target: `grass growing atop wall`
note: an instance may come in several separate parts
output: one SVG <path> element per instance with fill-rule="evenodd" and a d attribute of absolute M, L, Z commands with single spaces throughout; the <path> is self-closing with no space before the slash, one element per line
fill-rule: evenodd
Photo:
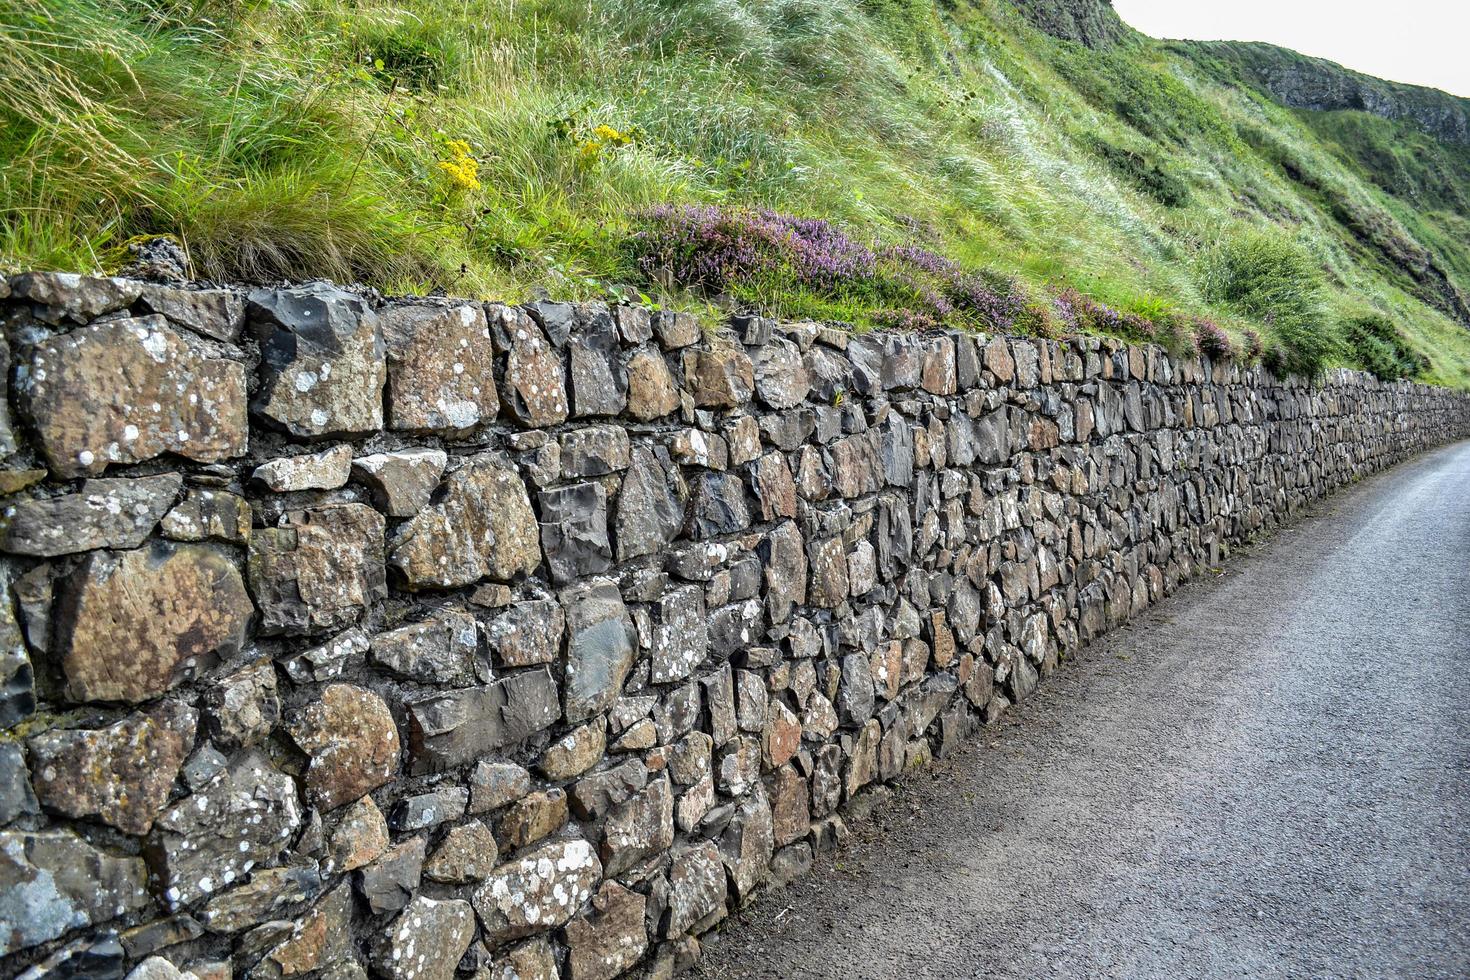
<path fill-rule="evenodd" d="M 1455 292 L 1470 282 L 1470 220 L 1464 199 L 1470 156 L 1424 137 L 1408 144 L 1360 114 L 1305 115 L 1280 108 L 1231 76 L 1134 34 L 1101 52 L 1041 35 L 999 0 L 0 0 L 0 260 L 11 267 L 113 268 L 134 235 L 171 234 L 184 243 L 198 275 L 216 279 L 328 276 L 397 291 L 443 290 L 517 299 L 536 287 L 587 297 L 624 282 L 685 306 L 729 300 L 864 325 L 941 322 L 1042 332 L 1086 329 L 1218 345 L 1217 329 L 1240 357 L 1254 346 L 1298 369 L 1344 363 L 1470 385 L 1470 334 L 1456 319 Z M 814 288 L 771 266 L 715 284 L 672 278 L 639 247 L 674 208 L 713 208 L 736 223 L 762 213 L 827 221 L 842 239 L 882 257 L 881 275 Z M 921 253 L 953 268 L 899 268 L 892 256 Z M 995 303 L 964 300 L 956 283 L 982 284 Z M 1353 326 L 1378 316 L 1395 337 Z"/>

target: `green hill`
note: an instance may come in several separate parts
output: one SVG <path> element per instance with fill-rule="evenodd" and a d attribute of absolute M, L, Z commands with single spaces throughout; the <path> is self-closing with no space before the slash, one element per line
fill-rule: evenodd
<path fill-rule="evenodd" d="M 116 268 L 134 236 L 168 234 L 183 242 L 199 278 L 254 280 L 322 275 L 394 291 L 446 291 L 516 299 L 538 288 L 576 297 L 631 291 L 694 309 L 742 306 L 866 325 L 938 325 L 1035 332 L 1104 331 L 1309 370 L 1336 363 L 1470 387 L 1470 160 L 1465 99 L 1379 81 L 1269 46 L 1153 41 L 1126 27 L 1101 0 L 37 0 L 0 0 L 0 256 L 5 267 Z"/>

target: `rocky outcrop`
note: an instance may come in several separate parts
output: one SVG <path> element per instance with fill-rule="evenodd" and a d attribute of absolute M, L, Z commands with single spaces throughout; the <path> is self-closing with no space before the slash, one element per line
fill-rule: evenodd
<path fill-rule="evenodd" d="M 1161 598 L 1244 540 L 1333 489 L 1439 442 L 1470 435 L 1470 395 L 1339 372 L 1312 383 L 1093 338 L 1050 341 L 951 334 L 868 334 L 748 317 L 707 333 L 688 315 L 595 304 L 382 301 L 323 284 L 251 292 L 36 273 L 13 280 L 0 309 L 12 382 L 0 473 L 11 474 L 0 527 L 0 863 L 0 975 L 362 979 L 669 975 L 698 955 L 699 937 L 762 889 L 790 879 L 840 840 L 872 788 L 935 756 L 1030 695 L 1069 652 Z"/>

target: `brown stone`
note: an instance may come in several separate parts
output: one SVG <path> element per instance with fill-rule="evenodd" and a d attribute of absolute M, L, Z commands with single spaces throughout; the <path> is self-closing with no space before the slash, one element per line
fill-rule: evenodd
<path fill-rule="evenodd" d="M 724 918 L 726 910 L 726 874 L 719 850 L 711 841 L 701 841 L 675 853 L 669 875 L 670 887 L 666 925 L 663 932 L 665 937 L 672 938 L 691 932 L 704 932 Z"/>
<path fill-rule="evenodd" d="M 744 350 L 733 344 L 716 342 L 709 349 L 685 351 L 684 368 L 686 382 L 692 390 L 696 407 L 729 408 L 738 407 L 750 401 L 754 388 L 754 370 L 751 360 Z"/>
<path fill-rule="evenodd" d="M 779 452 L 770 452 L 759 458 L 751 468 L 751 478 L 752 488 L 759 503 L 761 519 L 767 521 L 783 518 L 795 518 L 797 514 L 797 496 L 796 487 L 785 459 Z"/>
<path fill-rule="evenodd" d="M 384 518 L 375 511 L 362 504 L 335 504 L 283 514 L 277 527 L 257 531 L 251 538 L 249 567 L 251 587 L 262 610 L 261 630 L 262 634 L 317 634 L 355 624 L 375 602 L 386 596 L 386 579 L 383 561 Z"/>
<path fill-rule="evenodd" d="M 308 704 L 290 730 L 295 743 L 310 757 L 305 776 L 307 794 L 316 805 L 327 811 L 354 801 L 393 778 L 399 768 L 399 737 L 392 716 L 382 698 L 368 690 L 348 684 L 332 684 L 323 690 L 319 698 Z"/>
<path fill-rule="evenodd" d="M 192 542 L 214 539 L 234 544 L 247 544 L 251 536 L 252 511 L 243 497 L 225 491 L 190 488 L 184 500 L 163 517 L 160 528 L 162 534 L 174 540 Z"/>
<path fill-rule="evenodd" d="M 131 835 L 145 835 L 165 803 L 182 763 L 193 745 L 197 712 L 175 701 L 165 701 L 148 711 L 130 716 L 104 729 L 47 732 L 29 740 L 31 780 L 37 797 L 46 808 L 70 817 L 94 817 Z"/>
<path fill-rule="evenodd" d="M 140 549 L 126 552 L 93 552 L 84 559 L 62 589 L 56 639 L 70 700 L 139 702 L 166 691 L 203 665 L 212 654 L 231 655 L 242 647 L 253 608 L 234 563 L 208 547 L 156 541 Z"/>
<path fill-rule="evenodd" d="M 566 624 L 565 615 L 560 604 L 550 600 L 527 600 L 514 603 L 484 627 L 484 634 L 499 666 L 510 667 L 521 667 L 553 662 L 559 657 Z"/>
<path fill-rule="evenodd" d="M 16 392 L 33 421 L 39 442 L 53 472 L 64 478 L 102 473 L 109 463 L 136 463 L 171 452 L 204 463 L 242 455 L 248 446 L 245 367 L 238 362 L 200 357 L 169 328 L 161 315 L 84 327 L 40 342 Z"/>
<path fill-rule="evenodd" d="M 453 980 L 457 965 L 474 937 L 476 929 L 473 910 L 469 902 L 461 900 L 436 900 L 421 895 L 414 898 L 389 928 L 374 959 L 378 972 L 388 980 Z"/>
<path fill-rule="evenodd" d="M 318 489 L 335 489 L 344 485 L 350 474 L 352 459 L 352 447 L 344 444 L 319 452 L 275 459 L 258 466 L 252 473 L 252 479 L 274 492 L 288 492 Z"/>
<path fill-rule="evenodd" d="M 606 727 L 600 717 L 591 723 L 572 731 L 548 747 L 537 766 L 545 777 L 555 781 L 565 781 L 576 777 L 590 769 L 602 758 L 606 750 Z"/>
<path fill-rule="evenodd" d="M 329 873 L 351 871 L 368 865 L 386 851 L 389 841 L 387 824 L 381 812 L 370 796 L 363 796 L 344 810 L 338 824 L 329 838 L 323 871 Z"/>
<path fill-rule="evenodd" d="M 554 833 L 566 824 L 568 819 L 567 793 L 557 787 L 527 795 L 509 806 L 501 816 L 497 825 L 497 837 L 511 849 L 518 849 L 542 839 Z"/>
<path fill-rule="evenodd" d="M 771 808 L 774 844 L 777 849 L 807 836 L 811 821 L 809 788 L 805 779 L 791 765 L 782 765 L 766 778 Z"/>
<path fill-rule="evenodd" d="M 616 807 L 608 817 L 601 849 L 605 874 L 613 877 L 671 846 L 673 842 L 673 797 L 667 777 L 652 781 L 642 792 Z"/>
<path fill-rule="evenodd" d="M 370 488 L 379 507 L 390 517 L 412 517 L 429 505 L 434 491 L 439 485 L 449 457 L 442 449 L 407 449 L 396 452 L 378 453 L 354 459 L 351 474 Z"/>
<path fill-rule="evenodd" d="M 650 421 L 673 413 L 680 407 L 679 392 L 662 354 L 651 348 L 643 348 L 633 354 L 627 363 L 628 393 L 627 413 L 638 421 Z"/>
<path fill-rule="evenodd" d="M 1015 371 L 1015 364 L 1007 340 L 1002 337 L 996 337 L 991 340 L 984 350 L 984 366 L 995 376 L 996 380 L 1003 384 L 1007 384 L 1013 380 Z"/>
<path fill-rule="evenodd" d="M 350 886 L 344 883 L 330 892 L 294 924 L 289 938 L 270 951 L 250 975 L 257 980 L 296 977 L 327 968 L 346 957 L 350 959 L 352 906 Z"/>
<path fill-rule="evenodd" d="M 396 530 L 391 543 L 390 563 L 401 572 L 410 588 L 452 588 L 471 584 L 487 576 L 503 582 L 536 569 L 541 559 L 539 527 L 524 484 L 516 472 L 490 456 L 478 456 L 469 460 L 445 480 L 441 501 L 428 508 Z"/>
<path fill-rule="evenodd" d="M 609 881 L 604 883 L 592 900 L 591 912 L 566 923 L 565 934 L 570 951 L 569 962 L 571 980 L 613 980 L 639 961 L 647 947 L 648 939 L 644 923 L 646 900 L 643 895 L 629 890 L 614 882 Z"/>
<path fill-rule="evenodd" d="M 498 860 L 498 844 L 492 832 L 481 822 L 477 820 L 450 829 L 424 867 L 424 876 L 430 880 L 450 884 L 469 884 L 484 880 L 494 869 Z"/>
<path fill-rule="evenodd" d="M 765 763 L 769 769 L 782 766 L 799 750 L 802 736 L 802 726 L 797 716 L 778 699 L 773 699 L 768 703 L 764 742 Z"/>
<path fill-rule="evenodd" d="M 407 304 L 387 308 L 379 314 L 387 350 L 389 426 L 395 430 L 450 435 L 463 434 L 494 420 L 500 408 L 494 373 L 494 352 L 483 307 L 475 303 L 446 306 Z"/>

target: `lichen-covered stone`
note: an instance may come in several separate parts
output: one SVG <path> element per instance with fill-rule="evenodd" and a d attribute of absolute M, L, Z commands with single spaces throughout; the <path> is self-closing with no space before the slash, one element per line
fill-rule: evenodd
<path fill-rule="evenodd" d="M 644 922 L 646 905 L 645 896 L 610 881 L 604 883 L 592 900 L 590 912 L 567 923 L 565 930 L 569 951 L 570 980 L 613 980 L 638 962 L 647 948 L 648 937 Z"/>
<path fill-rule="evenodd" d="M 364 434 L 383 428 L 383 390 L 387 375 L 380 321 L 363 298 L 322 282 L 302 287 L 252 290 L 248 299 L 248 321 L 260 342 L 262 384 L 251 406 L 263 419 L 297 437 L 306 439 Z"/>
<path fill-rule="evenodd" d="M 198 355 L 157 316 L 94 324 L 42 341 L 17 376 L 17 396 L 30 419 L 52 472 L 64 478 L 99 474 L 111 463 L 135 463 L 171 453 L 204 463 L 242 455 L 248 446 L 245 367 L 238 362 Z"/>
<path fill-rule="evenodd" d="M 135 551 L 90 553 L 63 585 L 56 639 L 70 700 L 140 702 L 169 689 L 206 664 L 212 655 L 230 656 L 242 646 L 253 608 L 235 565 L 223 555 L 203 545 L 179 545 L 156 541 Z"/>
<path fill-rule="evenodd" d="M 531 787 L 530 773 L 523 767 L 514 763 L 487 759 L 479 761 L 470 779 L 471 796 L 468 809 L 470 813 L 481 813 L 499 808 L 527 794 Z"/>
<path fill-rule="evenodd" d="M 388 848 L 389 840 L 387 822 L 370 796 L 365 796 L 344 809 L 327 843 L 326 858 L 323 864 L 323 872 L 328 874 L 356 870 L 374 861 Z"/>
<path fill-rule="evenodd" d="M 605 725 L 600 718 L 570 732 L 548 747 L 537 764 L 538 768 L 547 779 L 560 782 L 575 778 L 594 766 L 605 754 L 607 742 Z"/>
<path fill-rule="evenodd" d="M 328 490 L 343 486 L 348 480 L 352 462 L 352 448 L 345 444 L 319 452 L 275 459 L 260 465 L 252 472 L 252 478 L 274 492 L 288 492 L 319 489 Z"/>
<path fill-rule="evenodd" d="M 172 784 L 193 744 L 197 712 L 175 701 L 165 701 L 146 712 L 138 713 L 103 729 L 49 731 L 28 741 L 33 786 L 38 799 L 47 809 L 72 817 L 94 817 L 131 835 L 145 835 L 167 800 Z"/>
<path fill-rule="evenodd" d="M 563 362 L 559 353 L 551 346 L 541 328 L 520 313 L 515 323 L 508 328 L 509 351 L 507 355 L 504 380 L 504 405 L 515 420 L 525 427 L 537 428 L 555 425 L 567 420 L 570 410 L 567 397 Z"/>
<path fill-rule="evenodd" d="M 164 316 L 173 323 L 219 341 L 236 342 L 245 324 L 245 297 L 241 292 L 230 289 L 187 289 L 152 283 L 140 284 L 140 304 L 146 311 Z"/>
<path fill-rule="evenodd" d="M 522 667 L 554 662 L 559 657 L 566 624 L 565 615 L 560 604 L 551 600 L 536 599 L 516 602 L 485 625 L 483 633 L 499 667 Z"/>
<path fill-rule="evenodd" d="M 566 613 L 568 636 L 564 691 L 565 717 L 570 724 L 578 723 L 610 707 L 620 692 L 638 648 L 637 636 L 617 586 L 609 580 L 594 579 L 563 591 L 560 598 Z"/>
<path fill-rule="evenodd" d="M 490 829 L 480 821 L 476 820 L 453 828 L 447 833 L 424 866 L 424 876 L 430 880 L 442 883 L 464 885 L 482 881 L 492 873 L 498 861 L 498 844 Z"/>
<path fill-rule="evenodd" d="M 43 322 L 56 324 L 67 318 L 80 323 L 127 308 L 142 294 L 143 284 L 123 278 L 89 276 L 63 272 L 33 271 L 11 277 L 8 281 L 9 292 L 15 299 L 26 300 L 40 308 L 34 311 Z"/>
<path fill-rule="evenodd" d="M 602 819 L 612 808 L 629 799 L 647 785 L 648 769 L 642 762 L 635 758 L 615 766 L 586 775 L 573 785 L 569 793 L 569 799 L 572 810 L 580 819 L 594 822 Z"/>
<path fill-rule="evenodd" d="M 665 683 L 689 677 L 705 657 L 708 649 L 708 637 L 704 591 L 696 585 L 669 590 L 659 601 L 656 607 L 657 618 L 654 622 L 650 679 L 655 683 Z"/>
<path fill-rule="evenodd" d="M 408 703 L 407 707 L 409 743 L 413 773 L 441 771 L 474 760 L 490 751 L 519 741 L 551 725 L 561 713 L 556 683 L 544 668 L 514 674 L 486 686 L 453 691 Z"/>
<path fill-rule="evenodd" d="M 189 488 L 183 501 L 163 516 L 160 526 L 161 533 L 170 539 L 188 542 L 216 540 L 239 545 L 247 544 L 251 536 L 251 510 L 245 498 L 226 491 Z"/>
<path fill-rule="evenodd" d="M 280 707 L 275 670 L 269 661 L 259 661 L 218 680 L 208 691 L 204 704 L 206 730 L 217 746 L 229 750 L 257 744 L 268 736 L 279 719 Z"/>
<path fill-rule="evenodd" d="M 725 870 L 719 849 L 713 842 L 703 840 L 675 853 L 669 875 L 670 887 L 668 910 L 663 935 L 668 938 L 706 931 L 725 917 L 727 887 Z"/>
<path fill-rule="evenodd" d="M 305 779 L 308 797 L 321 809 L 330 810 L 355 800 L 393 778 L 399 766 L 399 737 L 393 718 L 382 698 L 371 691 L 349 684 L 332 684 L 323 690 L 318 698 L 307 705 L 290 727 L 291 737 L 309 758 Z"/>
<path fill-rule="evenodd" d="M 380 509 L 390 517 L 412 517 L 429 505 L 434 491 L 439 485 L 448 460 L 447 453 L 438 449 L 407 449 L 399 451 L 372 454 L 352 460 L 351 474 L 370 488 Z"/>
<path fill-rule="evenodd" d="M 770 863 L 774 850 L 772 817 L 769 802 L 762 788 L 757 784 L 756 790 L 738 804 L 719 842 L 719 849 L 737 900 L 743 903 L 751 897 L 757 887 L 768 877 Z"/>
<path fill-rule="evenodd" d="M 388 363 L 388 425 L 398 431 L 461 435 L 494 420 L 500 410 L 494 370 L 495 355 L 483 306 L 465 303 L 449 306 L 408 303 L 385 308 L 379 315 Z"/>
<path fill-rule="evenodd" d="M 651 781 L 640 793 L 612 809 L 605 826 L 601 852 L 605 874 L 610 877 L 618 875 L 672 845 L 674 836 L 673 811 L 673 794 L 667 777 Z"/>
<path fill-rule="evenodd" d="M 0 510 L 0 550 L 29 556 L 50 557 L 103 548 L 136 548 L 142 543 L 174 501 L 183 480 L 178 474 L 165 474 L 134 479 L 99 479 L 83 481 L 80 491 L 55 497 L 11 501 Z"/>
<path fill-rule="evenodd" d="M 514 939 L 557 927 L 568 921 L 592 894 L 603 873 L 603 869 L 591 845 L 579 838 L 541 845 L 520 858 L 502 865 L 473 894 L 473 903 L 490 946 L 500 946 Z"/>
<path fill-rule="evenodd" d="M 554 833 L 568 822 L 568 806 L 566 792 L 558 787 L 529 794 L 507 807 L 498 820 L 496 826 L 498 838 L 513 850 L 527 846 Z"/>
<path fill-rule="evenodd" d="M 241 756 L 198 791 L 182 799 L 156 819 L 145 853 L 162 887 L 164 901 L 171 910 L 189 905 L 231 884 L 256 866 L 273 860 L 288 847 L 303 818 L 292 779 L 274 769 L 263 755 L 252 751 Z"/>
<path fill-rule="evenodd" d="M 136 857 L 116 856 L 95 848 L 70 832 L 0 832 L 0 923 L 0 955 L 7 955 L 59 937 L 71 929 L 101 923 L 148 905 L 145 863 Z"/>
<path fill-rule="evenodd" d="M 384 518 L 375 511 L 361 504 L 336 504 L 283 514 L 277 526 L 255 532 L 251 538 L 249 566 L 251 589 L 261 609 L 261 631 L 267 635 L 287 633 L 295 635 L 323 633 L 355 624 L 372 605 L 386 596 L 386 577 L 383 559 Z"/>
<path fill-rule="evenodd" d="M 351 956 L 352 900 L 350 886 L 344 883 L 330 891 L 296 921 L 288 923 L 290 927 L 288 937 L 266 953 L 250 974 L 251 980 L 279 980 L 320 972 L 323 977 L 334 977 L 333 968 L 355 963 Z M 224 963 L 224 977 L 213 977 L 200 971 L 198 980 L 228 980 L 230 964 Z M 345 972 L 335 975 L 335 980 L 350 980 Z M 199 972 L 199 965 L 191 968 Z"/>
<path fill-rule="evenodd" d="M 536 520 L 521 477 L 492 456 L 479 456 L 469 460 L 445 480 L 441 500 L 395 530 L 391 543 L 390 564 L 401 572 L 410 588 L 451 588 L 471 584 L 486 577 L 505 582 L 535 570 L 541 561 Z"/>
<path fill-rule="evenodd" d="M 774 340 L 760 348 L 754 363 L 755 381 L 755 392 L 766 405 L 773 409 L 782 410 L 792 408 L 804 401 L 810 389 L 810 382 L 802 355 L 795 344 L 784 340 Z"/>
<path fill-rule="evenodd" d="M 437 900 L 417 895 L 388 928 L 374 959 L 376 970 L 389 980 L 452 980 L 457 966 L 475 934 L 475 917 L 470 903 L 462 900 Z"/>
<path fill-rule="evenodd" d="M 371 660 L 395 676 L 423 684 L 462 687 L 474 684 L 476 677 L 475 667 L 479 651 L 479 630 L 474 618 L 462 609 L 446 608 L 424 621 L 407 625 L 378 635 L 371 640 Z"/>

